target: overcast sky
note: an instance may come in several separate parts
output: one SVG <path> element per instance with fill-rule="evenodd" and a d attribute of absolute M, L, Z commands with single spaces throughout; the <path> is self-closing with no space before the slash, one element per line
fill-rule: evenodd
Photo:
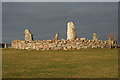
<path fill-rule="evenodd" d="M 43 40 L 52 39 L 58 31 L 59 33 L 59 39 L 63 38 L 66 39 L 67 23 L 72 20 L 75 25 L 76 32 L 79 39 L 80 38 L 84 37 L 87 39 L 92 39 L 92 37 L 94 32 L 98 34 L 100 40 L 107 40 L 107 34 L 112 32 L 113 33 L 117 36 L 118 32 L 118 3 L 116 2 L 97 2 L 99 3 L 93 2 L 75 2 L 77 3 L 69 2 L 57 2 L 59 3 L 51 2 L 35 2 L 37 3 L 29 2 L 18 2 L 14 3 L 10 2 L 3 2 L 2 5 L 2 24 L 3 38 L 3 42 L 7 43 L 11 43 L 12 40 L 24 40 L 24 30 L 26 29 L 25 25 L 33 34 L 34 40 Z"/>

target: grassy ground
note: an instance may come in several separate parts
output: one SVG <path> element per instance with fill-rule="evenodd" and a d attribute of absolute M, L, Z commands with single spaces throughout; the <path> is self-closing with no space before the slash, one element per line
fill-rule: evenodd
<path fill-rule="evenodd" d="M 34 50 L 30 51 L 24 50 L 6 49 L 2 49 L 2 71 L 3 69 L 2 76 L 4 78 L 117 78 L 118 76 L 118 50 L 116 49 L 92 49 L 80 50 L 76 50 L 62 51 L 64 50 L 56 51 L 38 51 Z"/>

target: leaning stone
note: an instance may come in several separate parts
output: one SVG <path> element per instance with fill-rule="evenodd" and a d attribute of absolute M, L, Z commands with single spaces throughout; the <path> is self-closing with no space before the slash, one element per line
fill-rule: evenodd
<path fill-rule="evenodd" d="M 29 30 L 27 28 L 25 31 L 25 40 L 26 42 L 30 42 L 33 41 L 33 36 Z"/>

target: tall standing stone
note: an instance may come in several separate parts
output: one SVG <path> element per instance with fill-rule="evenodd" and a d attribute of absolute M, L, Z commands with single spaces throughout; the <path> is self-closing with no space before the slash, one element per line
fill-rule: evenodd
<path fill-rule="evenodd" d="M 55 38 L 55 40 L 58 40 L 59 34 L 60 33 L 56 33 Z"/>
<path fill-rule="evenodd" d="M 25 41 L 29 42 L 33 41 L 33 36 L 29 30 L 27 28 L 25 31 Z"/>
<path fill-rule="evenodd" d="M 5 48 L 7 48 L 7 44 L 5 42 L 4 47 Z"/>
<path fill-rule="evenodd" d="M 75 40 L 77 36 L 75 30 L 75 24 L 74 26 L 73 22 L 68 22 L 67 25 L 67 40 Z"/>
<path fill-rule="evenodd" d="M 98 35 L 95 33 L 93 33 L 93 41 L 97 41 L 98 39 Z"/>

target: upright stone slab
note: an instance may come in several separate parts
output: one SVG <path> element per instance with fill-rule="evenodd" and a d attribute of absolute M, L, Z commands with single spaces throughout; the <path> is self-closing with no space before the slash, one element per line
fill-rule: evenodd
<path fill-rule="evenodd" d="M 55 33 L 57 34 L 55 36 L 52 40 L 54 44 L 56 40 L 57 42 L 59 35 L 59 33 Z"/>
<path fill-rule="evenodd" d="M 75 40 L 77 36 L 75 30 L 75 24 L 74 26 L 73 22 L 68 22 L 67 25 L 67 40 Z"/>
<path fill-rule="evenodd" d="M 25 41 L 29 42 L 33 41 L 33 36 L 29 30 L 27 28 L 25 31 Z"/>
<path fill-rule="evenodd" d="M 97 41 L 98 39 L 98 35 L 95 33 L 93 33 L 93 41 Z"/>
<path fill-rule="evenodd" d="M 60 33 L 56 33 L 55 38 L 55 40 L 58 40 L 59 34 Z"/>

